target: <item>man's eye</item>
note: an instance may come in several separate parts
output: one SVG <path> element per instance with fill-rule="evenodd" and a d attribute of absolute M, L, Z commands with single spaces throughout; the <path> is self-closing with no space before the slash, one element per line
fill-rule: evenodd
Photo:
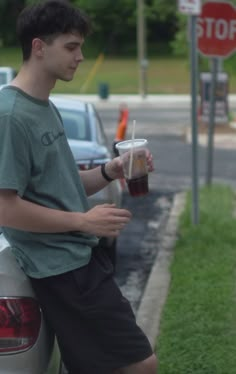
<path fill-rule="evenodd" d="M 76 49 L 76 46 L 73 45 L 65 47 L 68 49 L 66 50 L 73 51 Z"/>

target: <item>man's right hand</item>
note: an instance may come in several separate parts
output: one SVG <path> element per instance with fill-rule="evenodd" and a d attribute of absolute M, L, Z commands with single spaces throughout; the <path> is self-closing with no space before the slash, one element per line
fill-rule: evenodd
<path fill-rule="evenodd" d="M 86 212 L 84 215 L 83 223 L 81 229 L 82 232 L 86 232 L 100 237 L 104 236 L 107 237 L 117 237 L 126 224 L 131 220 L 131 214 L 128 210 L 116 208 L 115 204 L 101 204 L 103 205 L 98 205 Z"/>

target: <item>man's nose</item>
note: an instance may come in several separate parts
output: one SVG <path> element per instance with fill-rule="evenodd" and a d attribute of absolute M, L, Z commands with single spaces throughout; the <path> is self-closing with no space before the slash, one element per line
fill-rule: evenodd
<path fill-rule="evenodd" d="M 80 52 L 76 54 L 76 61 L 81 62 L 84 60 L 84 57 L 82 52 Z"/>

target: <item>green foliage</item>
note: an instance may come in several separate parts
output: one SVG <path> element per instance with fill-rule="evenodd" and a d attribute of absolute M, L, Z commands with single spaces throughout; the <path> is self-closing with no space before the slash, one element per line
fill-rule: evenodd
<path fill-rule="evenodd" d="M 180 14 L 178 14 L 177 21 L 177 30 L 175 34 L 174 39 L 171 43 L 172 51 L 174 56 L 183 57 L 187 57 L 189 52 L 189 44 L 187 32 L 187 19 L 186 15 Z"/>
<path fill-rule="evenodd" d="M 93 26 L 93 33 L 86 41 L 85 49 L 87 56 L 94 57 L 103 51 L 106 55 L 113 56 L 133 56 L 137 54 L 137 1 L 133 0 L 70 0 L 70 2 L 84 10 L 91 18 Z M 144 0 L 146 24 L 147 46 L 148 56 L 157 56 L 171 54 L 180 57 L 188 58 L 189 49 L 188 34 L 187 29 L 188 17 L 177 12 L 177 0 Z M 17 45 L 15 30 L 15 25 L 18 14 L 25 5 L 40 2 L 40 0 L 0 0 L 0 45 L 9 46 Z M 235 58 L 234 56 L 226 60 L 225 66 L 228 72 L 235 73 Z M 236 0 L 230 2 L 236 6 Z M 200 61 L 204 66 L 204 62 L 200 57 Z"/>
<path fill-rule="evenodd" d="M 161 331 L 158 341 L 157 349 L 160 363 L 160 374 L 177 374 L 181 373 L 208 374 L 234 374 L 236 365 L 236 329 L 235 316 L 236 310 L 235 287 L 236 250 L 235 245 L 236 240 L 235 219 L 232 214 L 235 202 L 234 192 L 227 186 L 213 186 L 209 188 L 202 188 L 200 192 L 200 224 L 194 226 L 191 221 L 192 198 L 189 194 L 185 211 L 181 218 L 179 234 L 181 234 L 176 244 L 175 253 L 171 269 L 171 286 L 167 302 L 164 309 L 161 324 Z"/>
<path fill-rule="evenodd" d="M 147 8 L 148 6 L 150 10 L 150 14 L 151 12 L 156 21 L 165 21 L 169 19 L 169 18 L 173 18 L 176 12 L 177 6 L 176 1 L 174 0 L 169 0 L 168 2 L 168 4 L 166 0 L 153 0 L 151 1 L 146 1 L 147 3 Z"/>
<path fill-rule="evenodd" d="M 16 44 L 15 25 L 17 16 L 24 6 L 24 0 L 1 0 L 0 3 L 0 41 L 2 45 L 6 46 L 11 46 Z"/>
<path fill-rule="evenodd" d="M 177 5 L 175 0 L 169 0 L 167 5 L 167 2 L 163 0 L 157 0 L 147 1 L 147 0 L 143 2 L 146 4 L 146 11 L 147 37 L 147 44 L 152 47 L 152 46 L 156 45 L 156 48 L 149 48 L 149 54 L 153 55 L 172 54 L 170 42 L 174 39 L 175 34 L 178 29 L 178 20 L 176 10 Z"/>
<path fill-rule="evenodd" d="M 89 45 L 88 50 L 95 49 L 93 55 L 104 50 L 109 55 L 124 55 L 128 53 L 133 55 L 137 53 L 136 49 L 137 9 L 137 2 L 133 0 L 118 0 L 114 1 L 108 0 L 70 0 L 73 4 L 77 5 L 89 15 L 92 21 L 94 32 L 86 42 Z M 148 44 L 154 47 L 152 54 L 156 53 L 161 54 L 163 45 L 166 53 L 171 51 L 167 47 L 173 39 L 175 34 L 178 30 L 178 26 L 176 12 L 176 0 L 170 0 L 167 2 L 164 0 L 144 0 L 146 23 L 146 31 Z M 4 46 L 16 45 L 15 27 L 16 19 L 20 11 L 25 5 L 39 2 L 41 0 L 0 0 L 0 38 Z M 4 22 L 7 18 L 9 22 Z"/>
<path fill-rule="evenodd" d="M 90 43 L 99 47 L 100 52 L 104 51 L 111 54 L 119 54 L 122 50 L 122 46 L 127 43 L 127 40 L 131 41 L 135 40 L 136 34 L 136 7 L 133 6 L 133 0 L 119 0 L 112 2 L 109 0 L 102 0 L 98 1 L 92 0 L 73 0 L 73 3 L 77 5 L 82 9 L 90 16 L 93 26 L 93 33 L 90 38 Z"/>
<path fill-rule="evenodd" d="M 225 60 L 224 64 L 226 71 L 230 74 L 235 74 L 236 72 L 236 54 L 233 54 L 231 57 Z"/>

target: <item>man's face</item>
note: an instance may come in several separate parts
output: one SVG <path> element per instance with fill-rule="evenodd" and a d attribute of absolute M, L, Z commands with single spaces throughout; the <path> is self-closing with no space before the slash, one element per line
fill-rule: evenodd
<path fill-rule="evenodd" d="M 83 55 L 81 50 L 84 40 L 85 39 L 76 33 L 74 34 L 63 34 L 55 38 L 52 43 L 48 43 L 44 42 L 43 53 L 43 68 L 45 73 L 49 75 L 53 79 L 60 79 L 64 81 L 71 81 L 77 68 L 79 63 L 83 61 Z"/>

